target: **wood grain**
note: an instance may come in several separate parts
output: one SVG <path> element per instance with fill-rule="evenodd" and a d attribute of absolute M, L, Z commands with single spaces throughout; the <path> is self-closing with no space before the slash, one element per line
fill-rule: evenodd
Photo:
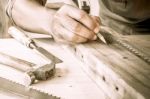
<path fill-rule="evenodd" d="M 36 43 L 49 51 L 54 54 L 61 59 L 66 63 L 67 63 L 73 66 L 65 68 L 66 71 L 60 70 L 57 74 L 63 76 L 60 80 L 56 80 L 48 81 L 53 85 L 47 85 L 47 82 L 35 86 L 42 88 L 44 84 L 44 86 L 50 86 L 46 89 L 50 88 L 58 94 L 65 97 L 65 95 L 62 95 L 61 91 L 56 89 L 55 88 L 59 87 L 56 85 L 61 83 L 59 82 L 65 82 L 66 84 L 58 85 L 62 88 L 66 88 L 65 86 L 75 80 L 77 84 L 78 83 L 84 83 L 79 87 L 81 88 L 85 88 L 84 91 L 87 89 L 92 89 L 93 85 L 89 87 L 85 87 L 84 84 L 88 85 L 89 83 L 86 84 L 86 80 L 82 78 L 85 82 L 80 80 L 80 73 L 86 75 L 87 75 L 96 83 L 98 88 L 102 89 L 104 94 L 102 96 L 107 99 L 107 98 L 114 99 L 149 99 L 150 95 L 150 76 L 149 78 L 150 72 L 150 66 L 145 62 L 133 54 L 117 44 L 107 45 L 105 45 L 101 43 L 96 41 L 87 43 L 88 44 L 80 44 L 72 46 L 55 43 L 52 40 L 48 39 L 35 39 Z M 132 41 L 131 44 L 135 44 L 140 38 L 143 41 L 134 46 L 138 48 L 138 44 L 141 48 L 143 45 L 142 51 L 149 53 L 150 49 L 149 50 L 150 47 L 149 42 L 146 41 L 150 38 L 147 35 L 145 40 L 144 42 L 144 37 L 138 37 L 134 36 L 136 37 L 125 37 L 124 39 L 128 41 L 128 42 Z M 71 72 L 76 72 L 75 76 L 73 76 Z M 72 76 L 68 76 L 69 74 L 67 73 L 71 73 Z M 67 78 L 68 82 L 63 80 Z M 93 89 L 92 92 L 96 92 Z M 136 38 L 135 41 L 132 39 Z M 69 90 L 71 89 L 67 89 L 67 91 Z M 80 99 L 84 99 L 83 97 Z M 62 68 L 64 67 L 59 66 Z M 139 50 L 141 50 L 140 47 Z M 85 95 L 80 95 L 83 96 Z M 95 99 L 97 98 L 92 98 Z"/>
<path fill-rule="evenodd" d="M 92 43 L 76 45 L 75 48 L 75 52 L 72 52 L 73 50 L 68 47 L 68 48 L 65 49 L 71 52 L 75 54 L 77 59 L 78 59 L 84 64 L 85 64 L 83 68 L 97 83 L 104 91 L 107 95 L 113 99 L 148 99 L 150 96 L 150 77 L 149 79 L 150 71 L 150 66 L 142 60 L 131 53 L 124 48 L 116 44 L 107 46 L 99 43 L 97 42 L 90 42 Z M 149 46 L 150 48 L 150 45 L 147 44 L 150 43 L 146 40 L 147 43 L 142 43 L 138 46 L 148 46 L 146 50 L 142 50 L 148 52 L 150 51 Z M 135 42 L 138 41 L 136 42 L 140 41 L 136 38 L 133 44 L 137 46 Z M 130 41 L 130 39 L 126 38 L 126 40 Z M 135 37 L 129 37 L 132 39 Z M 139 39 L 141 39 L 140 36 Z"/>
<path fill-rule="evenodd" d="M 110 99 L 91 79 L 81 68 L 80 65 L 74 56 L 73 56 L 63 49 L 60 44 L 57 44 L 52 41 L 53 40 L 47 39 L 37 39 L 36 42 L 43 47 L 65 61 L 65 63 L 59 64 L 56 67 L 56 72 L 55 76 L 51 79 L 46 80 L 48 81 L 43 81 L 33 85 L 31 87 L 41 90 L 44 92 L 48 92 L 50 94 L 61 97 L 63 99 Z M 45 63 L 44 59 L 43 59 L 37 55 L 31 50 L 23 46 L 14 40 L 12 39 L 0 39 L 0 52 L 6 53 L 9 55 L 16 56 L 14 57 L 20 58 L 27 61 L 32 62 L 36 64 L 43 64 Z M 23 83 L 24 80 L 23 75 L 22 73 L 6 66 L 2 65 L 0 65 L 0 76 L 2 76 L 9 79 L 14 80 L 18 82 Z M 17 95 L 15 98 L 15 95 L 12 95 L 13 98 L 17 99 Z M 9 94 L 6 94 L 6 97 L 8 97 Z M 7 46 L 10 45 L 12 46 Z"/>

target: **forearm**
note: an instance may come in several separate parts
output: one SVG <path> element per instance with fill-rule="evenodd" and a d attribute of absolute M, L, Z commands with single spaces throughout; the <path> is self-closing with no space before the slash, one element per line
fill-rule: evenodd
<path fill-rule="evenodd" d="M 55 12 L 55 11 L 51 9 L 47 9 L 40 4 L 35 0 L 16 0 L 16 2 L 14 4 L 12 11 L 12 16 L 15 23 L 16 24 L 25 30 L 33 32 L 42 33 L 46 34 L 50 33 L 50 28 L 52 19 Z"/>

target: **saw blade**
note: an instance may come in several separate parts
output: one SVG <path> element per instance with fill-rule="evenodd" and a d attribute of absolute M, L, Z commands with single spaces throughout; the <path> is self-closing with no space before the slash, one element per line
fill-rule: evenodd
<path fill-rule="evenodd" d="M 28 99 L 62 99 L 59 97 L 57 97 L 50 94 L 34 87 L 32 86 L 26 87 L 25 85 L 18 82 L 13 81 L 9 79 L 2 77 L 0 77 L 0 89 L 6 91 L 14 93 L 20 95 L 26 96 L 27 98 Z"/>
<path fill-rule="evenodd" d="M 110 28 L 105 26 L 101 26 L 100 28 L 101 32 L 101 36 L 102 34 L 103 36 L 107 42 L 107 44 L 117 43 L 128 50 L 129 51 L 138 57 L 143 60 L 147 63 L 150 64 L 150 57 L 143 53 L 139 50 L 133 47 L 129 42 L 125 41 L 124 40 L 123 35 L 121 35 L 114 30 Z"/>

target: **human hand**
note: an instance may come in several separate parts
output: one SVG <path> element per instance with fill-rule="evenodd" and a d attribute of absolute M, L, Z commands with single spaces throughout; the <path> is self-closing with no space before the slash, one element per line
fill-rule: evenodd
<path fill-rule="evenodd" d="M 77 43 L 81 43 L 86 42 L 90 40 L 96 40 L 97 36 L 95 34 L 99 32 L 100 21 L 99 21 L 98 17 L 91 16 L 85 12 L 76 7 L 69 5 L 65 4 L 67 5 L 64 5 L 56 12 L 52 21 L 51 28 L 52 34 L 55 40 L 59 42 Z"/>

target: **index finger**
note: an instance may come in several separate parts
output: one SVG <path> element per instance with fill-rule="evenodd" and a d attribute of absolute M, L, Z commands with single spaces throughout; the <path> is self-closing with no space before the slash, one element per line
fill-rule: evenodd
<path fill-rule="evenodd" d="M 98 32 L 94 30 L 96 29 L 94 28 L 97 28 L 97 24 L 93 21 L 92 17 L 82 10 L 81 10 L 76 7 L 69 5 L 64 5 L 58 12 L 58 13 L 66 15 L 76 20 L 81 23 L 89 29 L 93 31 L 94 32 Z"/>

